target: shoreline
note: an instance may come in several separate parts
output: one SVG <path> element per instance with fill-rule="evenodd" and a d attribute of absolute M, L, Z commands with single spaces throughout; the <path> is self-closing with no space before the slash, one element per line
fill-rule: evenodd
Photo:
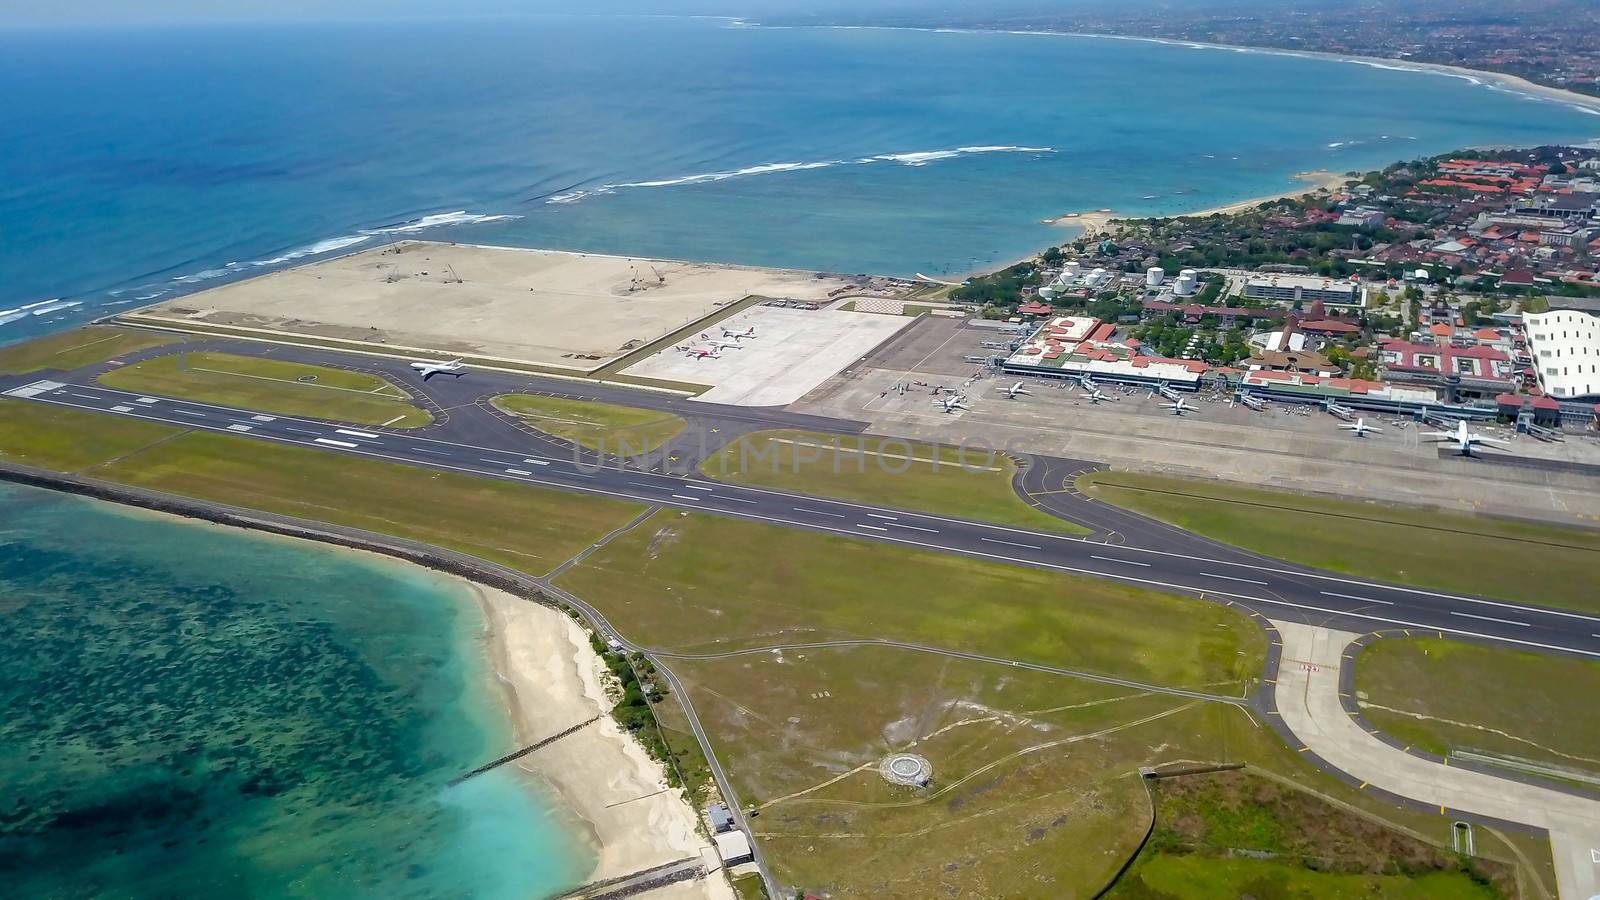
<path fill-rule="evenodd" d="M 606 667 L 590 646 L 588 630 L 563 612 L 457 575 L 445 575 L 474 597 L 484 617 L 484 646 L 500 686 L 519 746 L 524 746 L 600 714 L 600 720 L 510 764 L 554 793 L 562 812 L 579 825 L 596 857 L 587 882 L 626 876 L 651 867 L 699 855 L 709 872 L 706 877 L 657 888 L 650 895 L 673 900 L 734 900 L 714 848 L 699 830 L 699 818 L 677 789 L 668 788 L 664 768 L 610 716 L 612 704 L 605 687 Z"/>
<path fill-rule="evenodd" d="M 478 641 L 496 683 L 481 686 L 497 692 L 519 748 L 599 714 L 600 720 L 512 763 L 541 804 L 562 821 L 574 843 L 587 844 L 596 859 L 583 884 L 631 874 L 656 865 L 701 855 L 707 876 L 656 888 L 650 894 L 663 900 L 736 900 L 713 846 L 699 831 L 699 817 L 677 789 L 667 789 L 663 767 L 612 718 L 604 686 L 605 667 L 589 643 L 587 628 L 563 612 L 463 575 L 363 546 L 320 539 L 314 534 L 256 526 L 257 520 L 221 520 L 158 507 L 99 492 L 74 490 L 71 482 L 51 472 L 44 478 L 4 478 L 0 483 L 17 483 L 111 504 L 125 513 L 181 521 L 194 526 L 243 530 L 263 540 L 308 541 L 331 552 L 369 557 L 380 564 L 403 566 L 440 579 L 465 594 L 482 615 Z"/>

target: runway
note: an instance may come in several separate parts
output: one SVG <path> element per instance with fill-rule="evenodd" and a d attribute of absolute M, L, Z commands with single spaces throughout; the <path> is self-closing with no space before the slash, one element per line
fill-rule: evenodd
<path fill-rule="evenodd" d="M 27 400 L 433 469 L 610 497 L 1109 580 L 1233 604 L 1266 616 L 1360 632 L 1398 627 L 1600 659 L 1600 616 L 1376 582 L 1304 568 L 1242 551 L 1080 496 L 1069 485 L 1086 463 L 1041 457 L 1028 458 L 1017 487 L 1026 500 L 1098 531 L 1090 537 L 1065 536 L 923 513 L 706 480 L 694 468 L 700 457 L 738 434 L 771 427 L 860 432 L 861 424 L 771 410 L 717 407 L 663 394 L 474 371 L 462 379 L 432 379 L 421 393 L 439 418 L 433 426 L 405 431 L 349 425 L 112 390 L 93 381 L 99 366 L 73 373 L 0 379 L 0 393 Z M 636 468 L 525 430 L 482 400 L 491 394 L 530 390 L 678 412 L 692 419 L 691 429 L 665 447 L 654 465 Z M 380 371 L 416 392 L 417 382 L 404 362 L 289 348 L 270 348 L 272 357 Z M 261 353 L 266 347 L 226 341 L 228 351 Z M 186 344 L 187 349 L 214 349 L 224 342 Z M 163 347 L 146 354 L 172 353 L 176 348 Z"/>

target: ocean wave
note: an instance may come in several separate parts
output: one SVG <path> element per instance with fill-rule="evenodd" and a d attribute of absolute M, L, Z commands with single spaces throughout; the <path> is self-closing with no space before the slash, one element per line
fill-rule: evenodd
<path fill-rule="evenodd" d="M 360 234 L 366 236 L 414 233 L 433 228 L 456 225 L 478 224 L 520 218 L 514 215 L 470 213 L 464 210 L 426 215 L 416 219 L 378 228 L 361 230 Z"/>
<path fill-rule="evenodd" d="M 836 159 L 806 162 L 782 162 L 761 164 L 742 168 L 645 181 L 605 184 L 589 189 L 570 189 L 544 199 L 545 204 L 560 205 L 576 203 L 591 196 L 607 194 L 624 189 L 659 188 L 724 181 L 730 179 L 788 172 L 815 170 L 848 165 L 866 165 L 888 162 L 917 167 L 936 161 L 977 154 L 1000 153 L 1055 153 L 1055 148 L 1006 145 L 984 145 L 938 150 L 882 154 L 852 159 Z"/>
<path fill-rule="evenodd" d="M 366 242 L 371 239 L 371 235 L 357 234 L 328 239 L 300 248 L 270 259 L 253 261 L 249 264 L 254 267 L 277 265 L 305 257 L 331 252 Z"/>
<path fill-rule="evenodd" d="M 6 309 L 0 309 L 0 326 L 36 316 L 48 315 L 52 313 L 77 307 L 82 305 L 82 301 L 69 301 L 58 298 L 53 298 Z"/>

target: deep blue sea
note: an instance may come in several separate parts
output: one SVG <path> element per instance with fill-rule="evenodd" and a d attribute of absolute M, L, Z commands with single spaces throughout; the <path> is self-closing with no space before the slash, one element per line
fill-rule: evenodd
<path fill-rule="evenodd" d="M 516 747 L 482 642 L 483 621 L 472 596 L 433 572 L 309 544 L 154 516 L 52 492 L 0 484 L 0 826 L 0 895 L 18 898 L 502 898 L 516 900 L 550 895 L 581 882 L 593 863 L 590 852 L 511 766 L 450 788 L 447 779 Z"/>
<path fill-rule="evenodd" d="M 1276 191 L 1298 170 L 1357 169 L 1464 146 L 1594 140 L 1600 118 L 1561 102 L 1535 100 L 1456 78 L 1328 60 L 1080 37 L 855 29 L 775 29 L 706 19 L 552 17 L 498 20 L 0 32 L 0 344 L 125 306 L 398 234 L 845 271 L 956 273 L 1022 254 L 1064 236 L 1041 218 L 1107 206 L 1128 213 L 1176 212 Z"/>

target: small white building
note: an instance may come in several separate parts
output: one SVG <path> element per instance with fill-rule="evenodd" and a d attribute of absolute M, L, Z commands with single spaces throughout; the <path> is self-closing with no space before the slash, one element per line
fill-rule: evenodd
<path fill-rule="evenodd" d="M 714 834 L 713 839 L 722 863 L 729 867 L 754 860 L 753 850 L 747 835 L 741 830 L 735 829 L 728 831 Z"/>

